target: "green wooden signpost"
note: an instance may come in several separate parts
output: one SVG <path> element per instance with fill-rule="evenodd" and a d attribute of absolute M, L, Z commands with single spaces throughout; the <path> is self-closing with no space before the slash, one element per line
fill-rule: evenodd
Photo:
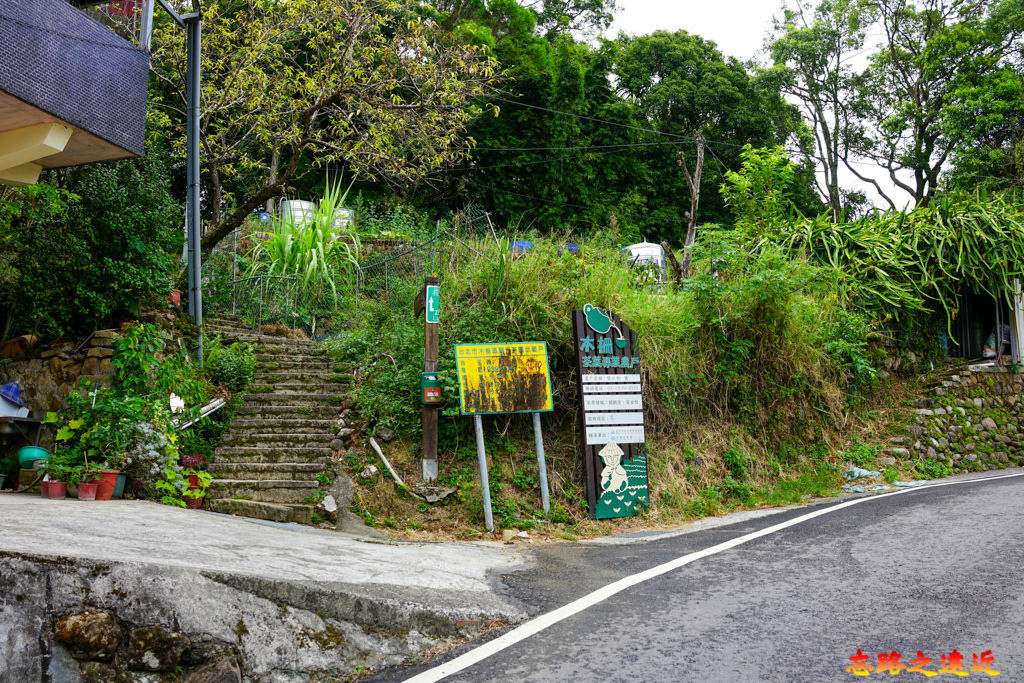
<path fill-rule="evenodd" d="M 637 335 L 616 315 L 588 304 L 572 314 L 574 343 L 577 353 L 577 373 L 580 402 L 581 441 L 588 502 L 591 516 L 596 519 L 631 516 L 647 505 L 649 498 L 645 425 L 643 406 L 642 378 Z"/>

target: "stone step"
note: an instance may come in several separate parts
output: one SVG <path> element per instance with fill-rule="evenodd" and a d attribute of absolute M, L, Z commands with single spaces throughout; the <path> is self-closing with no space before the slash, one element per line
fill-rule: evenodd
<path fill-rule="evenodd" d="M 341 411 L 337 405 L 241 405 L 236 413 L 240 419 L 310 419 L 315 420 L 336 418 Z"/>
<path fill-rule="evenodd" d="M 255 355 L 257 363 L 270 363 L 293 362 L 303 363 L 329 360 L 325 351 L 321 350 L 308 352 L 296 352 L 293 350 L 281 349 L 276 348 L 262 348 L 256 349 Z"/>
<path fill-rule="evenodd" d="M 208 470 L 214 475 L 215 479 L 254 480 L 298 480 L 315 483 L 315 477 L 324 471 L 324 464 L 315 462 L 297 463 L 235 463 L 217 462 L 208 466 Z"/>
<path fill-rule="evenodd" d="M 278 446 L 326 448 L 336 437 L 329 433 L 310 433 L 304 434 L 282 433 L 238 433 L 230 431 L 221 441 L 224 447 L 239 446 L 274 447 Z"/>
<path fill-rule="evenodd" d="M 289 434 L 307 434 L 314 433 L 333 434 L 337 432 L 338 424 L 336 420 L 327 419 L 293 418 L 283 418 L 269 419 L 234 419 L 230 425 L 230 433 L 240 435 L 266 433 Z"/>
<path fill-rule="evenodd" d="M 291 393 L 317 393 L 340 394 L 347 392 L 351 385 L 346 382 L 318 382 L 290 381 L 283 379 L 279 381 L 263 383 L 254 382 L 246 389 L 250 393 L 272 393 L 280 395 Z"/>
<path fill-rule="evenodd" d="M 214 479 L 207 492 L 215 499 L 230 498 L 282 504 L 311 504 L 307 499 L 311 497 L 317 492 L 317 485 L 315 481 L 285 480 Z"/>
<path fill-rule="evenodd" d="M 279 504 L 248 500 L 223 498 L 208 500 L 205 505 L 210 511 L 278 522 L 288 522 L 302 524 L 311 524 L 313 506 L 308 504 Z"/>
<path fill-rule="evenodd" d="M 264 371 L 316 370 L 322 370 L 330 372 L 342 373 L 351 372 L 351 368 L 344 364 L 334 362 L 320 358 L 321 359 L 306 361 L 306 362 L 286 360 L 278 362 L 271 361 L 261 362 L 257 362 L 256 367 L 257 372 Z"/>
<path fill-rule="evenodd" d="M 213 318 L 208 318 L 204 319 L 204 328 L 209 330 L 212 329 L 227 329 L 245 331 L 256 331 L 253 323 L 240 319 L 227 319 L 220 316 Z"/>
<path fill-rule="evenodd" d="M 218 314 L 217 316 L 204 319 L 204 327 L 207 329 L 217 329 L 221 328 L 234 329 L 245 331 L 255 331 L 254 325 L 250 322 L 238 317 L 225 316 Z"/>
<path fill-rule="evenodd" d="M 262 405 L 314 406 L 332 406 L 337 409 L 346 398 L 345 394 L 338 393 L 334 394 L 324 393 L 275 393 L 248 393 L 243 395 L 243 402 L 249 406 Z"/>
<path fill-rule="evenodd" d="M 208 334 L 212 336 L 219 335 L 239 341 L 244 341 L 256 344 L 261 344 L 265 342 L 288 344 L 298 346 L 317 347 L 315 340 L 304 338 L 295 338 L 281 335 L 264 333 L 254 329 L 243 329 L 230 327 L 208 326 L 204 328 Z"/>
<path fill-rule="evenodd" d="M 301 447 L 279 446 L 269 447 L 247 446 L 220 446 L 215 451 L 215 463 L 299 463 L 320 462 L 332 457 L 335 453 L 328 447 Z"/>
<path fill-rule="evenodd" d="M 280 347 L 304 351 L 316 350 L 319 348 L 315 341 L 309 340 L 294 339 L 273 335 L 268 335 L 252 332 L 243 332 L 223 330 L 208 330 L 207 334 L 211 336 L 218 336 L 233 342 L 241 342 L 253 344 L 256 348 Z"/>
<path fill-rule="evenodd" d="M 258 369 L 254 376 L 254 384 L 261 385 L 273 385 L 278 383 L 314 385 L 319 384 L 343 384 L 347 385 L 352 382 L 353 377 L 351 373 L 337 373 L 328 367 L 321 369 Z"/>

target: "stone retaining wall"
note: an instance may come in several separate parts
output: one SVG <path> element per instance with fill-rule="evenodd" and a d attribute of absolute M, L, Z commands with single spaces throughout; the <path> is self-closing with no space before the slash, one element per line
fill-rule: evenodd
<path fill-rule="evenodd" d="M 79 379 L 84 378 L 91 382 L 106 383 L 113 374 L 111 359 L 114 354 L 113 342 L 118 330 L 101 330 L 96 332 L 84 342 L 70 342 L 54 345 L 40 353 L 36 350 L 29 350 L 29 358 L 0 364 L 0 384 L 15 381 L 19 381 L 23 400 L 30 409 L 40 411 L 54 411 L 63 407 L 67 395 L 78 386 Z"/>
<path fill-rule="evenodd" d="M 942 462 L 956 470 L 979 471 L 1004 468 L 1024 461 L 1024 404 L 1020 397 L 1024 382 L 1024 374 L 1010 366 L 1000 366 L 990 362 L 974 364 L 948 370 L 937 376 L 929 396 L 915 400 L 914 423 L 908 427 L 908 436 L 894 438 L 890 454 L 897 458 L 917 457 Z"/>

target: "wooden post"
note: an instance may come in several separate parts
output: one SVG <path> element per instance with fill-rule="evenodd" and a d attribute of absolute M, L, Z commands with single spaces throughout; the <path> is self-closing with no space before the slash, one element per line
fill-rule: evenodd
<path fill-rule="evenodd" d="M 418 317 L 422 311 L 424 315 L 424 372 L 437 372 L 439 368 L 439 278 L 426 276 L 423 287 L 414 304 L 414 315 Z M 422 411 L 422 426 L 423 436 L 421 461 L 423 480 L 427 482 L 436 480 L 438 475 L 437 451 L 438 447 L 438 406 L 424 404 Z"/>

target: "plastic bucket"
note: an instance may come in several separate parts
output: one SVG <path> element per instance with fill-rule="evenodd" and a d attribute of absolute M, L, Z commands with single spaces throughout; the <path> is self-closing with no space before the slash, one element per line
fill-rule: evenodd
<path fill-rule="evenodd" d="M 31 469 L 36 460 L 48 460 L 50 457 L 50 452 L 45 448 L 34 446 L 24 446 L 17 451 L 20 468 Z"/>

